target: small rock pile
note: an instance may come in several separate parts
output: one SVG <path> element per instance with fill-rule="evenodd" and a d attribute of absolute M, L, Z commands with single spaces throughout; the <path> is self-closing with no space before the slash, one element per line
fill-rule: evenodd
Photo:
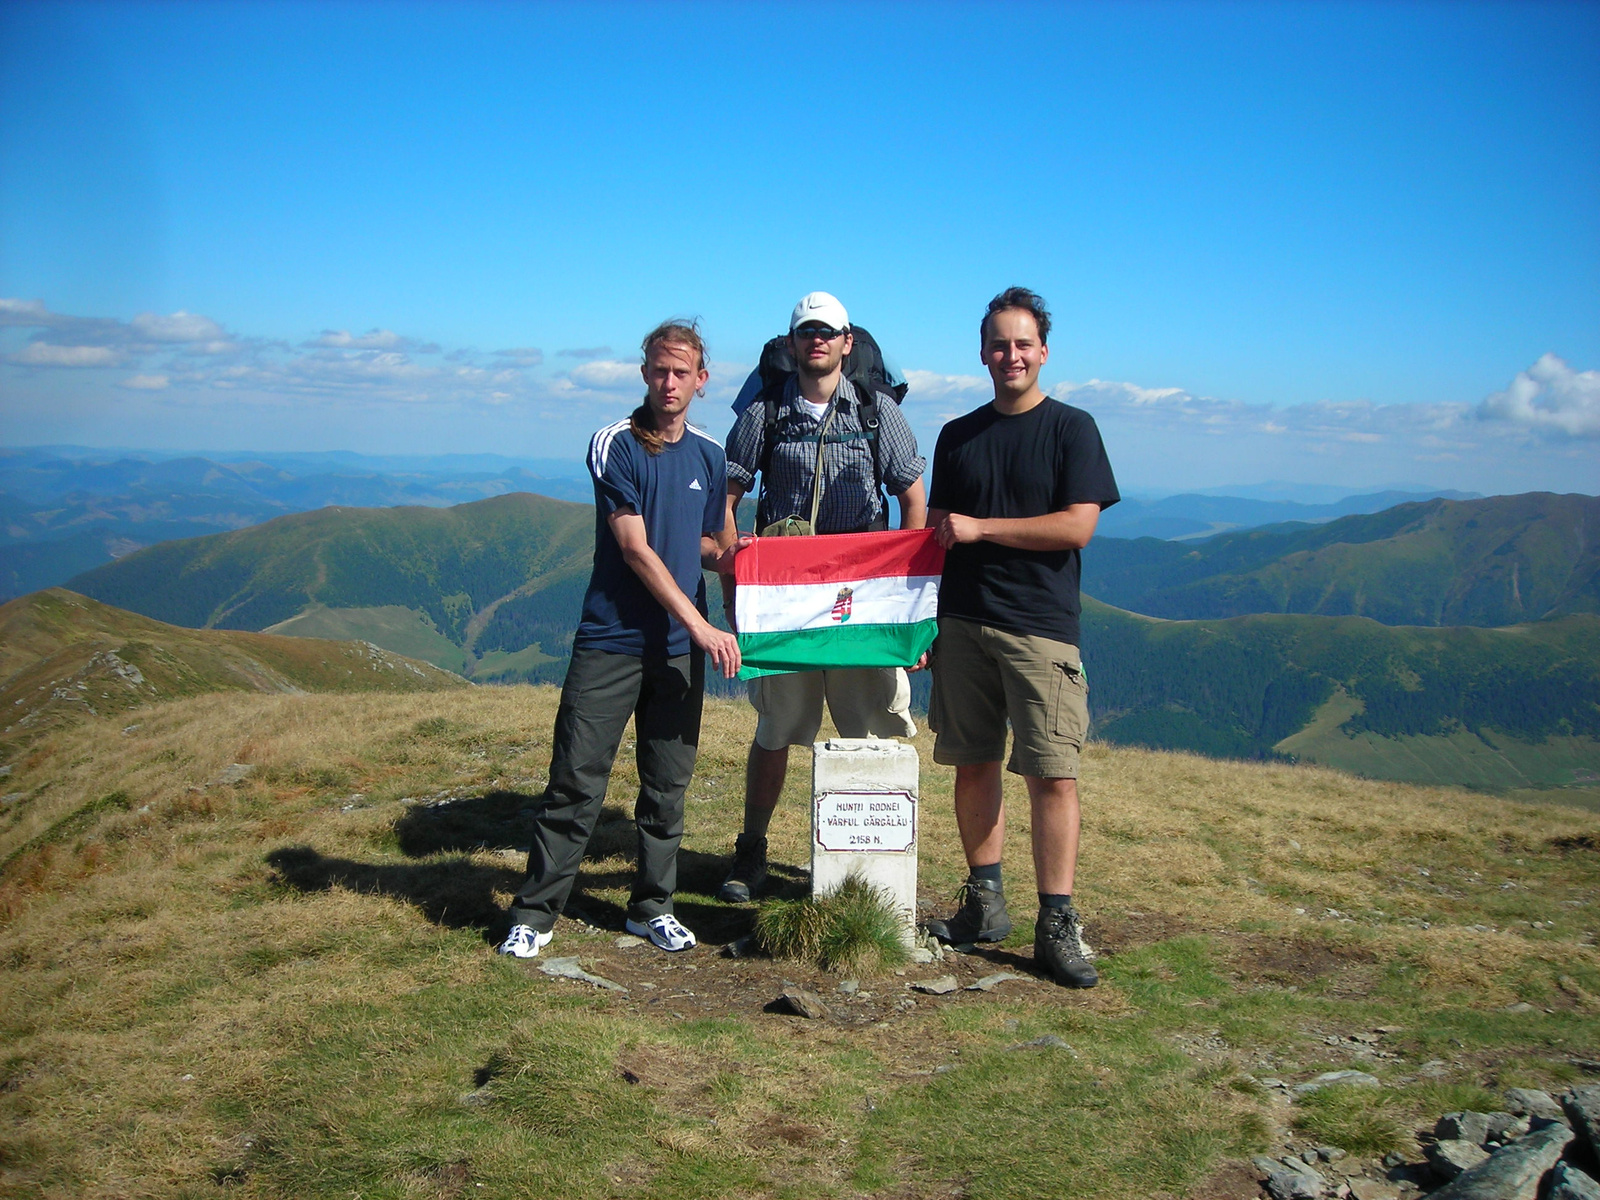
<path fill-rule="evenodd" d="M 1554 1097 L 1543 1091 L 1513 1088 L 1506 1093 L 1507 1112 L 1453 1112 L 1440 1117 L 1425 1148 L 1426 1163 L 1409 1163 L 1403 1154 L 1389 1154 L 1382 1163 L 1382 1178 L 1335 1147 L 1319 1147 L 1278 1159 L 1257 1156 L 1252 1161 L 1271 1200 L 1397 1200 L 1406 1195 L 1427 1194 L 1431 1200 L 1600 1200 L 1600 1184 L 1590 1172 L 1600 1172 L 1600 1087 L 1597 1083 Z"/>

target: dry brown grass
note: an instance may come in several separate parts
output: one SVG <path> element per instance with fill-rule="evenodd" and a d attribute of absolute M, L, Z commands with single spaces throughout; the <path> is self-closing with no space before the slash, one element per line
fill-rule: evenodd
<path fill-rule="evenodd" d="M 1252 1140 L 1272 1115 L 1239 1076 L 1349 1065 L 1322 1035 L 1396 1023 L 1395 1119 L 1434 1099 L 1399 1083 L 1406 1064 L 1443 1057 L 1463 1084 L 1560 1083 L 1572 1057 L 1598 1057 L 1597 819 L 1587 812 L 1359 780 L 1315 768 L 1245 765 L 1091 745 L 1085 756 L 1081 905 L 1104 958 L 1106 984 L 1082 995 L 1034 984 L 896 1009 L 897 976 L 863 980 L 881 1020 L 809 1024 L 761 1015 L 785 967 L 717 959 L 627 958 L 610 947 L 615 933 L 562 922 L 560 949 L 634 987 L 627 996 L 591 994 L 493 959 L 484 936 L 523 866 L 503 837 L 475 847 L 470 830 L 429 853 L 405 853 L 406 798 L 452 795 L 493 818 L 543 786 L 555 689 L 511 688 L 416 696 L 211 695 L 52 733 L 13 766 L 7 788 L 27 795 L 0 813 L 0 1023 L 6 1045 L 0 1073 L 0 1194 L 71 1196 L 504 1195 L 552 1145 L 577 1147 L 543 1181 L 551 1195 L 937 1194 L 955 1179 L 1020 1195 L 1046 1194 L 1028 1173 L 1034 1124 L 1060 1104 L 1087 1143 L 1107 1146 L 1075 1194 L 1141 1196 L 1154 1189 L 1114 1149 L 1132 1145 L 1179 1179 L 1186 1156 L 1204 1165 Z M 736 831 L 751 713 L 743 703 L 708 703 L 700 766 L 688 797 L 683 904 L 716 930 L 743 919 L 707 900 Z M 923 733 L 922 895 L 941 909 L 964 875 L 950 807 L 950 780 Z M 596 856 L 586 864 L 579 908 L 602 917 L 626 901 L 632 742 L 625 739 Z M 778 864 L 808 863 L 807 755 L 796 753 L 771 845 Z M 954 1122 L 979 1094 L 1001 1114 L 959 1163 L 923 1130 Z M 1023 899 L 1031 889 L 1025 798 L 1009 778 L 1008 891 Z M 1070 1059 L 1008 1052 L 1007 1046 L 1047 1032 L 1073 1043 Z M 1025 963 L 1026 920 L 999 961 Z M 574 1056 L 540 1075 L 553 1040 Z M 458 1097 L 481 1085 L 485 1107 L 463 1108 Z M 235 762 L 253 768 L 238 783 L 217 782 Z M 1537 1010 L 1521 1017 L 1499 1011 L 1519 999 Z"/>

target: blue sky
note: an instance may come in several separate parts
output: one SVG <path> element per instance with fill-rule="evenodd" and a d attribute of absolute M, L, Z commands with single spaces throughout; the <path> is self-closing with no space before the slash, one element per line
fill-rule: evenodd
<path fill-rule="evenodd" d="M 637 340 L 667 314 L 699 314 L 714 350 L 712 387 L 691 416 L 722 433 L 728 397 L 802 292 L 833 290 L 912 376 L 907 412 L 929 447 L 942 421 L 987 399 L 975 328 L 987 297 L 1015 282 L 1042 292 L 1056 315 L 1046 387 L 1095 413 L 1124 486 L 1171 490 L 1277 479 L 1363 488 L 1394 483 L 1489 492 L 1598 490 L 1600 437 L 1600 5 L 1456 4 L 335 5 L 10 3 L 0 6 L 0 413 L 4 445 L 69 443 L 175 449 L 462 451 L 578 457 L 590 431 L 638 402 Z"/>

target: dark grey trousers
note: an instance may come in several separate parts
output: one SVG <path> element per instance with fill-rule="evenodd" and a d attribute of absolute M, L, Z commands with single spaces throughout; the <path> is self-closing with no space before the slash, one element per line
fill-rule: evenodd
<path fill-rule="evenodd" d="M 575 648 L 565 681 L 555 723 L 548 785 L 536 809 L 526 879 L 511 904 L 511 922 L 549 932 L 567 900 L 605 799 L 610 772 L 629 716 L 635 717 L 636 759 L 641 784 L 635 807 L 638 853 L 637 871 L 628 916 L 641 921 L 672 912 L 677 873 L 677 853 L 683 832 L 684 794 L 695 764 L 703 698 L 703 655 L 699 650 L 674 658 L 642 658 L 594 649 Z"/>

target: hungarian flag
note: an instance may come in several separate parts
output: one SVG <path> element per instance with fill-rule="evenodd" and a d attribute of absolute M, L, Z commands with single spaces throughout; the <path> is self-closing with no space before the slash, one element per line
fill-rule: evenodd
<path fill-rule="evenodd" d="M 735 616 L 743 665 L 740 678 L 817 669 L 910 666 L 930 647 L 936 635 L 937 593 L 945 555 L 930 529 L 835 535 L 758 538 L 735 559 Z"/>

